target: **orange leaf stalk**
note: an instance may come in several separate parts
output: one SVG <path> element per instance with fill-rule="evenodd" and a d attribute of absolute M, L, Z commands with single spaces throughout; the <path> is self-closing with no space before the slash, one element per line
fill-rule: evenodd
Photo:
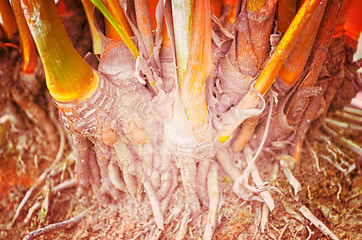
<path fill-rule="evenodd" d="M 21 71 L 22 73 L 31 74 L 33 73 L 38 63 L 37 62 L 38 55 L 37 52 L 33 39 L 28 26 L 25 19 L 21 5 L 20 0 L 12 0 L 12 6 L 15 16 L 19 31 L 20 39 L 21 52 L 22 56 Z"/>
<path fill-rule="evenodd" d="M 137 23 L 138 29 L 139 29 L 142 36 L 143 41 L 147 51 L 146 55 L 150 56 L 151 55 L 153 51 L 154 43 L 152 31 L 152 27 L 150 13 L 148 2 L 147 0 L 135 0 L 135 6 Z"/>
<path fill-rule="evenodd" d="M 223 0 L 223 6 L 222 11 L 223 13 L 226 9 L 227 8 L 232 8 L 230 12 L 227 16 L 226 18 L 230 24 L 235 22 L 236 14 L 237 0 Z"/>
<path fill-rule="evenodd" d="M 148 2 L 150 15 L 152 27 L 153 30 L 155 30 L 157 25 L 156 16 L 156 8 L 159 1 L 157 0 L 149 0 Z"/>
<path fill-rule="evenodd" d="M 211 32 L 211 15 L 210 0 L 197 0 L 195 3 L 195 11 L 191 42 L 188 61 L 187 64 L 187 68 L 184 79 L 180 86 L 180 90 L 181 100 L 184 105 L 186 115 L 191 124 L 194 135 L 199 141 L 204 140 L 205 129 L 208 125 L 208 109 L 206 103 L 205 83 L 207 78 L 209 77 L 212 71 L 213 62 L 212 57 Z"/>
<path fill-rule="evenodd" d="M 315 47 L 312 53 L 312 60 L 309 66 L 308 73 L 298 88 L 300 89 L 314 86 L 317 81 L 325 59 L 327 54 L 330 43 L 332 39 L 333 31 L 335 27 L 338 13 L 341 7 L 343 0 L 329 0 L 327 5 L 316 40 L 315 41 Z M 309 102 L 309 98 L 304 97 L 297 94 L 292 98 L 292 100 L 289 105 L 290 109 L 288 109 L 287 114 L 287 118 L 290 123 L 294 123 L 299 122 L 301 118 L 304 114 L 304 112 L 296 109 L 306 109 L 306 107 Z"/>
<path fill-rule="evenodd" d="M 361 16 L 362 6 L 362 1 L 360 0 L 349 0 L 348 5 L 346 21 L 344 26 L 346 38 L 346 42 L 353 48 L 357 49 L 357 42 L 362 30 L 362 20 Z"/>
<path fill-rule="evenodd" d="M 217 18 L 219 18 L 221 16 L 222 8 L 222 4 L 223 0 L 210 0 L 211 7 L 212 11 Z"/>
<path fill-rule="evenodd" d="M 94 23 L 93 12 L 95 7 L 93 3 L 88 0 L 82 0 L 83 5 L 86 15 L 90 29 L 92 37 L 93 53 L 96 54 L 100 54 L 101 52 L 101 39 L 99 34 L 95 27 Z"/>
<path fill-rule="evenodd" d="M 344 32 L 344 25 L 346 21 L 347 13 L 348 6 L 349 0 L 344 0 L 344 1 L 340 10 L 338 14 L 338 16 L 336 26 L 333 33 L 333 37 L 336 38 L 340 37 Z"/>
<path fill-rule="evenodd" d="M 7 38 L 9 38 L 16 32 L 17 28 L 17 26 L 14 14 L 13 15 L 13 11 L 8 0 L 1 0 L 0 3 L 0 26 L 4 32 Z"/>
<path fill-rule="evenodd" d="M 254 87 L 263 96 L 266 92 L 274 82 L 277 75 L 282 66 L 294 47 L 298 40 L 301 36 L 312 15 L 315 14 L 316 10 L 320 4 L 320 0 L 308 0 L 310 1 L 305 1 L 294 18 L 288 29 L 280 42 L 271 58 L 262 72 L 257 79 L 257 81 Z"/>
<path fill-rule="evenodd" d="M 44 0 L 22 0 L 21 6 L 24 12 L 25 18 L 28 24 L 43 64 L 46 77 L 47 86 L 53 98 L 59 101 L 64 102 L 77 100 L 79 101 L 85 99 L 91 95 L 98 86 L 99 77 L 75 50 L 58 15 L 54 1 Z"/>
<path fill-rule="evenodd" d="M 118 0 L 102 0 L 102 1 L 110 13 L 119 25 L 120 23 L 124 26 L 129 36 L 133 36 L 133 33 L 124 13 L 120 5 Z M 106 36 L 114 40 L 122 40 L 121 36 L 120 36 L 110 22 L 105 18 L 105 26 Z"/>
<path fill-rule="evenodd" d="M 283 33 L 286 31 L 293 19 L 297 11 L 297 0 L 278 0 L 278 13 L 277 17 L 278 21 L 278 29 Z"/>
<path fill-rule="evenodd" d="M 190 49 L 191 41 L 192 36 L 193 22 L 195 18 L 194 13 L 195 4 L 195 0 L 172 0 L 172 14 L 175 40 L 177 67 L 178 80 L 179 84 L 181 84 L 185 75 L 187 68 L 187 64 L 189 60 Z"/>
<path fill-rule="evenodd" d="M 277 75 L 279 71 L 300 37 L 306 25 L 308 24 L 311 17 L 315 12 L 315 11 L 320 4 L 320 0 L 310 0 L 304 2 L 300 8 L 276 49 L 261 73 L 258 77 L 254 87 L 259 94 L 264 95 L 270 87 L 274 82 Z M 259 98 L 257 94 L 250 90 L 243 99 L 238 103 L 236 107 L 240 109 L 251 109 L 256 107 L 259 102 Z M 227 127 L 226 131 L 220 133 L 219 141 L 222 143 L 226 141 L 231 135 L 234 131 L 244 120 L 240 120 L 233 124 Z"/>
<path fill-rule="evenodd" d="M 327 2 L 325 1 L 320 4 L 320 5 L 316 10 L 312 17 L 311 17 L 309 21 L 308 26 L 304 27 L 303 34 L 298 40 L 295 46 L 282 67 L 277 77 L 290 87 L 298 80 L 311 52 L 314 43 L 320 24 Z"/>

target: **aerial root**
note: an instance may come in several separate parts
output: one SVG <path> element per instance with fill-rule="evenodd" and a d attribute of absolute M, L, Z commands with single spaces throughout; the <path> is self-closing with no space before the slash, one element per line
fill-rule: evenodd
<path fill-rule="evenodd" d="M 242 174 L 242 173 L 236 165 L 236 164 L 232 159 L 230 154 L 229 153 L 227 148 L 225 147 L 221 147 L 216 153 L 216 158 L 218 162 L 222 168 L 231 179 L 235 182 Z"/>
<path fill-rule="evenodd" d="M 244 148 L 245 146 L 248 142 L 251 136 L 252 136 L 257 125 L 258 124 L 259 116 L 252 116 L 244 121 L 243 125 L 240 131 L 232 144 L 232 148 L 234 152 L 241 152 Z"/>
<path fill-rule="evenodd" d="M 98 201 L 101 205 L 105 206 L 111 203 L 109 198 L 105 193 L 102 188 L 102 184 L 101 179 L 100 172 L 99 168 L 97 164 L 96 155 L 93 149 L 92 149 L 90 150 L 89 151 L 89 157 L 88 159 L 91 178 L 90 179 L 92 189 Z"/>
<path fill-rule="evenodd" d="M 89 141 L 85 138 L 79 135 L 73 134 L 72 137 L 72 146 L 73 152 L 75 156 L 75 168 L 77 176 L 78 181 L 81 187 L 85 188 L 85 189 L 89 187 L 90 185 L 90 178 L 89 159 L 88 161 L 89 155 L 89 145 L 90 145 Z"/>
<path fill-rule="evenodd" d="M 307 207 L 303 205 L 299 210 L 305 218 L 306 218 L 317 228 L 324 234 L 333 240 L 338 240 L 339 238 L 332 233 L 327 226 L 323 224 L 324 223 L 317 219 Z"/>
<path fill-rule="evenodd" d="M 217 225 L 218 218 L 219 200 L 218 176 L 217 167 L 217 163 L 215 162 L 211 162 L 210 165 L 207 177 L 207 189 L 209 201 L 209 210 L 207 220 L 203 237 L 203 240 L 211 240 L 214 234 L 215 229 Z"/>
<path fill-rule="evenodd" d="M 125 192 L 127 191 L 125 182 L 124 182 L 122 178 L 121 171 L 118 165 L 115 161 L 110 161 L 108 168 L 109 178 L 112 183 L 116 189 L 121 190 L 119 191 Z"/>
<path fill-rule="evenodd" d="M 157 196 L 158 195 L 160 199 L 164 199 L 168 194 L 171 189 L 172 183 L 173 174 L 174 166 L 172 166 L 170 157 L 163 157 L 165 158 L 160 158 L 157 160 L 162 161 L 160 168 L 159 166 L 155 166 L 158 168 L 156 169 L 160 169 L 160 179 L 161 183 L 160 187 L 157 192 Z M 158 163 L 158 162 L 159 161 L 155 162 Z M 177 172 L 176 175 L 177 177 Z"/>
<path fill-rule="evenodd" d="M 157 191 L 157 195 L 158 195 L 160 199 L 164 199 L 167 195 L 170 190 L 172 183 L 172 170 L 168 169 L 167 171 L 163 171 L 160 175 L 161 175 L 160 180 L 161 181 L 159 189 Z"/>
<path fill-rule="evenodd" d="M 159 229 L 164 230 L 164 221 L 163 214 L 161 209 L 160 204 L 154 191 L 152 187 L 150 182 L 147 179 L 144 183 L 144 187 L 147 195 L 150 201 L 154 216 L 156 224 Z"/>
<path fill-rule="evenodd" d="M 89 210 L 90 209 L 87 209 L 85 210 L 79 214 L 67 220 L 57 223 L 51 224 L 45 227 L 34 231 L 26 235 L 23 239 L 24 240 L 31 240 L 43 235 L 47 234 L 53 231 L 57 231 L 69 228 L 73 226 L 83 219 L 87 214 Z"/>
<path fill-rule="evenodd" d="M 110 162 L 112 162 L 112 153 L 111 148 L 102 142 L 98 140 L 96 140 L 96 142 L 94 146 L 94 150 L 96 154 L 96 158 L 99 169 L 101 181 L 102 189 L 103 192 L 108 192 L 112 197 L 114 199 L 118 202 L 121 198 L 121 194 L 112 183 L 110 179 L 109 168 Z"/>
<path fill-rule="evenodd" d="M 136 199 L 137 194 L 139 190 L 139 187 L 138 182 L 136 177 L 132 175 L 125 169 L 123 171 L 123 177 L 126 187 L 128 193 L 130 194 L 132 198 Z"/>
<path fill-rule="evenodd" d="M 208 207 L 209 205 L 208 193 L 207 188 L 207 181 L 209 169 L 210 161 L 211 160 L 207 158 L 205 159 L 201 159 L 199 163 L 198 164 L 197 169 L 196 184 L 197 182 L 196 188 L 199 199 L 201 202 L 203 206 Z"/>
<path fill-rule="evenodd" d="M 173 193 L 177 187 L 178 183 L 178 177 L 177 179 L 178 174 L 176 169 L 173 166 L 171 169 L 171 185 L 169 190 L 165 198 L 162 200 L 161 205 L 162 212 L 165 212 L 167 208 L 169 202 Z"/>
<path fill-rule="evenodd" d="M 180 169 L 183 186 L 187 203 L 188 203 L 191 210 L 192 216 L 195 218 L 199 216 L 201 212 L 201 208 L 199 200 L 196 191 L 196 181 L 197 169 L 195 161 L 193 158 L 179 158 L 178 160 L 178 164 Z"/>

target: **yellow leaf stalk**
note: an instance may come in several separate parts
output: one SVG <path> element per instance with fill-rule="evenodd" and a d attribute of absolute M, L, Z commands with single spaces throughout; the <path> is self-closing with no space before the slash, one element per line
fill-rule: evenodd
<path fill-rule="evenodd" d="M 268 0 L 248 0 L 247 3 L 247 10 L 250 11 L 260 11 L 265 5 Z"/>
<path fill-rule="evenodd" d="M 280 42 L 271 58 L 262 72 L 257 79 L 257 81 L 254 87 L 263 96 L 266 92 L 274 82 L 275 78 L 300 37 L 304 35 L 305 26 L 310 23 L 311 16 L 319 12 L 315 10 L 321 5 L 321 1 L 317 0 L 306 0 L 300 8 L 285 34 Z M 326 3 L 326 0 L 322 1 Z"/>
<path fill-rule="evenodd" d="M 286 60 L 279 72 L 278 77 L 282 81 L 289 86 L 292 86 L 298 79 L 307 61 L 311 51 L 319 28 L 320 22 L 321 22 L 326 5 L 327 1 L 324 1 L 316 10 L 312 17 L 310 19 L 307 27 L 305 27 L 303 31 L 303 35 L 298 39 L 296 44 L 292 51 Z"/>
<path fill-rule="evenodd" d="M 142 36 L 142 38 L 146 48 L 148 56 L 150 56 L 151 55 L 153 51 L 154 43 L 152 31 L 152 27 L 150 13 L 148 2 L 147 0 L 135 0 L 134 4 L 135 4 L 136 15 L 137 23 L 138 28 Z"/>
<path fill-rule="evenodd" d="M 17 28 L 17 24 L 12 10 L 10 4 L 8 0 L 1 0 L 0 3 L 0 26 L 3 30 L 7 38 L 9 38 L 16 32 Z"/>
<path fill-rule="evenodd" d="M 188 61 L 189 57 L 189 52 L 191 43 L 192 29 L 194 17 L 194 10 L 195 0 L 172 0 L 172 13 L 173 17 L 175 41 L 176 51 L 177 69 L 178 77 L 179 84 L 181 84 L 185 75 Z"/>
<path fill-rule="evenodd" d="M 101 52 L 101 40 L 100 35 L 96 29 L 94 23 L 93 12 L 95 7 L 93 3 L 88 0 L 82 0 L 83 5 L 86 15 L 90 29 L 92 37 L 92 41 L 93 51 L 94 54 L 100 54 Z"/>
<path fill-rule="evenodd" d="M 21 71 L 22 73 L 31 74 L 33 73 L 37 65 L 38 57 L 37 51 L 31 34 L 28 26 L 25 19 L 23 12 L 21 8 L 20 0 L 12 0 L 12 6 L 15 16 L 19 31 L 21 51 L 22 56 Z"/>
<path fill-rule="evenodd" d="M 25 18 L 28 24 L 43 64 L 46 77 L 47 86 L 53 98 L 61 102 L 76 101 L 80 101 L 90 96 L 98 86 L 99 77 L 76 51 L 73 46 L 58 15 L 54 1 L 44 0 L 21 0 L 21 6 L 23 10 Z"/>
<path fill-rule="evenodd" d="M 289 56 L 297 41 L 304 33 L 305 26 L 308 24 L 310 19 L 317 11 L 316 11 L 321 2 L 318 0 L 308 0 L 303 3 L 283 37 L 276 49 L 261 73 L 258 77 L 254 87 L 259 94 L 264 95 L 273 83 L 274 83 L 275 79 L 287 58 Z M 259 102 L 259 98 L 257 94 L 250 90 L 243 99 L 239 103 L 236 107 L 240 109 L 251 109 L 256 107 Z M 225 142 L 229 138 L 234 131 L 244 120 L 240 120 L 233 124 L 228 126 L 226 131 L 220 133 L 219 142 Z M 323 0 L 324 3 L 327 0 Z"/>
<path fill-rule="evenodd" d="M 204 140 L 203 137 L 205 129 L 208 123 L 208 109 L 206 103 L 205 86 L 205 82 L 212 72 L 212 66 L 213 62 L 212 57 L 211 34 L 211 15 L 210 0 L 196 0 L 195 5 L 195 13 L 189 57 L 186 72 L 184 78 L 180 86 L 180 90 L 181 100 L 184 105 L 186 115 L 191 125 L 195 137 L 200 141 Z"/>

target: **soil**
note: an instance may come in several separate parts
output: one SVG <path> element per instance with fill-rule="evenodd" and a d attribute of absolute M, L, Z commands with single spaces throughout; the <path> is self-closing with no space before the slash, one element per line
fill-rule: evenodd
<path fill-rule="evenodd" d="M 20 239 L 30 232 L 47 225 L 65 220 L 94 205 L 85 218 L 73 227 L 65 230 L 60 230 L 40 237 L 37 239 L 149 239 L 157 233 L 148 201 L 133 200 L 128 196 L 124 196 L 122 202 L 104 209 L 98 205 L 91 191 L 83 191 L 75 186 L 50 194 L 49 203 L 46 208 L 45 199 L 50 188 L 75 177 L 71 150 L 66 146 L 61 163 L 29 200 L 12 227 L 7 226 L 11 221 L 19 204 L 26 192 L 46 168 L 50 167 L 51 161 L 46 155 L 44 147 L 46 140 L 44 136 L 40 137 L 36 128 L 19 131 L 11 127 L 9 121 L 3 121 L 7 115 L 3 115 L 1 119 L 1 147 L 0 184 L 0 239 Z M 295 168 L 293 172 L 302 187 L 300 192 L 296 195 L 281 170 L 276 180 L 271 179 L 273 170 L 278 164 L 266 155 L 257 162 L 257 166 L 264 180 L 279 188 L 281 192 L 273 191 L 272 195 L 276 205 L 275 209 L 269 213 L 268 224 L 263 234 L 260 227 L 262 204 L 258 202 L 246 202 L 238 198 L 232 191 L 232 181 L 219 169 L 219 183 L 221 191 L 220 197 L 219 222 L 215 232 L 214 239 L 307 239 L 311 233 L 310 239 L 328 239 L 324 234 L 303 217 L 298 209 L 304 205 L 340 239 L 361 239 L 362 235 L 361 206 L 362 175 L 358 168 L 346 176 L 326 160 L 320 160 L 319 164 L 320 172 L 316 171 L 316 163 L 305 150 L 302 156 L 302 161 Z M 173 239 L 175 232 L 183 214 L 174 220 L 167 223 L 167 219 L 176 212 L 179 206 L 173 206 L 171 201 L 170 208 L 165 215 L 166 222 L 165 231 L 161 233 L 160 239 Z M 41 211 L 36 211 L 28 222 L 24 222 L 28 211 L 38 201 L 43 207 L 48 209 L 45 217 L 41 216 Z M 192 231 L 200 231 L 199 226 L 194 225 L 186 235 L 186 239 L 193 239 Z M 362 143 L 360 135 L 351 136 L 361 147 Z M 178 188 L 174 194 L 182 197 L 182 188 Z M 323 143 L 315 142 L 319 149 L 323 149 Z"/>

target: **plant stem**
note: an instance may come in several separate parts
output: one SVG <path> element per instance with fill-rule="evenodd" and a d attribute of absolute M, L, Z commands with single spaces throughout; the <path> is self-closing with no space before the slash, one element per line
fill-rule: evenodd
<path fill-rule="evenodd" d="M 38 56 L 35 44 L 34 43 L 33 39 L 28 26 L 25 19 L 24 14 L 22 10 L 20 0 L 13 0 L 12 5 L 19 31 L 22 59 L 21 71 L 24 73 L 32 74 L 34 71 L 37 65 L 37 60 Z"/>
<path fill-rule="evenodd" d="M 279 31 L 283 32 L 283 33 L 287 30 L 293 19 L 297 11 L 297 0 L 278 0 L 278 15 L 277 17 L 278 21 L 278 25 Z"/>
<path fill-rule="evenodd" d="M 195 0 L 172 0 L 172 13 L 174 26 L 175 42 L 176 49 L 177 67 L 178 78 L 179 84 L 181 84 L 185 75 L 190 51 L 191 39 L 193 27 L 194 10 Z M 201 24 L 200 22 L 196 24 Z"/>
<path fill-rule="evenodd" d="M 17 28 L 16 20 L 12 9 L 11 8 L 9 1 L 5 0 L 1 0 L 0 3 L 0 26 L 3 30 L 4 31 L 7 38 L 10 38 L 15 32 Z"/>
<path fill-rule="evenodd" d="M 151 21 L 150 12 L 149 8 L 148 1 L 144 0 L 135 0 L 135 6 L 137 22 L 138 29 L 140 30 L 144 44 L 145 44 L 147 52 L 147 55 L 149 56 L 153 53 L 154 42 L 153 38 Z"/>
<path fill-rule="evenodd" d="M 98 86 L 98 76 L 76 51 L 73 46 L 59 17 L 56 8 L 54 1 L 42 0 L 35 1 L 27 0 L 22 0 L 21 4 L 25 18 L 31 31 L 44 67 L 47 85 L 52 97 L 59 101 L 66 102 L 64 101 L 82 100 L 90 96 Z"/>
<path fill-rule="evenodd" d="M 94 4 L 89 1 L 91 0 L 82 0 L 82 1 L 86 15 L 90 29 L 92 37 L 93 51 L 94 54 L 100 54 L 101 52 L 101 40 L 100 36 L 95 27 L 94 22 L 93 14 L 94 8 Z"/>
<path fill-rule="evenodd" d="M 315 11 L 320 4 L 320 0 L 309 0 L 305 1 L 294 18 L 288 29 L 280 42 L 271 58 L 262 72 L 257 79 L 257 81 L 254 87 L 263 96 L 266 92 L 274 82 L 277 75 L 279 71 L 295 45 L 297 41 L 300 37 L 306 25 L 308 24 L 311 17 L 315 12 Z"/>
<path fill-rule="evenodd" d="M 195 16 L 194 23 L 189 58 L 187 64 L 187 68 L 184 79 L 180 86 L 180 92 L 181 100 L 184 105 L 186 115 L 191 124 L 194 135 L 199 141 L 203 141 L 205 136 L 205 130 L 208 126 L 208 110 L 206 102 L 205 84 L 206 80 L 210 75 L 212 71 L 212 58 L 211 35 L 211 17 L 210 0 L 197 0 L 195 4 Z"/>
<path fill-rule="evenodd" d="M 315 11 L 315 13 L 311 17 L 308 25 L 303 30 L 303 34 L 297 41 L 295 46 L 283 65 L 278 74 L 278 78 L 288 85 L 293 85 L 298 80 L 311 52 L 323 15 L 327 2 L 328 1 L 323 1 L 320 5 Z"/>

